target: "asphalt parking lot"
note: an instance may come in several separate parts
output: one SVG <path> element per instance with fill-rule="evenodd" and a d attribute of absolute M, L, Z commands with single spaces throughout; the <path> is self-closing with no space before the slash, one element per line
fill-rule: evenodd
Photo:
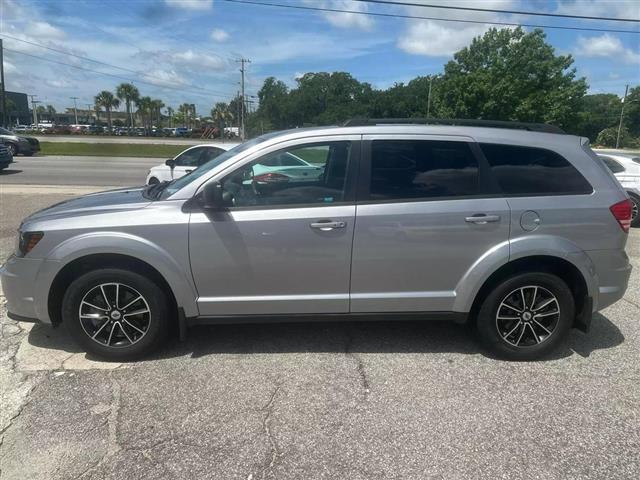
<path fill-rule="evenodd" d="M 640 230 L 634 230 L 627 249 L 635 268 L 625 299 L 595 316 L 591 334 L 573 331 L 566 345 L 553 358 L 533 363 L 504 362 L 485 356 L 465 327 L 439 322 L 322 323 L 282 325 L 230 325 L 192 329 L 186 342 L 173 341 L 155 357 L 137 363 L 121 364 L 97 362 L 75 348 L 63 330 L 17 323 L 7 319 L 4 306 L 0 306 L 0 466 L 2 479 L 358 479 L 497 478 L 530 479 L 587 478 L 629 479 L 640 477 Z M 0 193 L 0 257 L 9 255 L 18 223 L 27 213 L 80 193 L 83 189 L 29 191 L 16 188 Z"/>

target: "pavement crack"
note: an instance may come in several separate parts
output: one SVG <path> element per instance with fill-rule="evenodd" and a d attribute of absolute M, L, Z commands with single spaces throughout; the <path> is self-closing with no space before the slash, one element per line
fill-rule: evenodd
<path fill-rule="evenodd" d="M 625 297 L 623 297 L 622 300 L 634 306 L 639 309 L 640 309 L 640 304 L 637 303 L 633 301 L 628 299 Z"/>
<path fill-rule="evenodd" d="M 273 406 L 277 395 L 280 389 L 280 384 L 277 384 L 273 390 L 267 403 L 261 409 L 264 414 L 262 422 L 263 431 L 269 441 L 270 447 L 270 456 L 268 464 L 265 465 L 261 473 L 261 478 L 264 479 L 269 474 L 275 478 L 275 475 L 273 469 L 278 460 L 283 455 L 279 448 L 277 441 L 273 434 L 271 426 L 271 421 L 273 413 Z"/>
<path fill-rule="evenodd" d="M 352 351 L 352 347 L 354 339 L 353 337 L 353 333 L 349 330 L 347 340 L 345 346 L 345 354 L 349 357 L 353 358 L 356 363 L 356 368 L 359 378 L 361 386 L 363 391 L 363 395 L 365 400 L 367 399 L 370 392 L 370 383 L 365 367 L 365 365 L 361 357 Z"/>

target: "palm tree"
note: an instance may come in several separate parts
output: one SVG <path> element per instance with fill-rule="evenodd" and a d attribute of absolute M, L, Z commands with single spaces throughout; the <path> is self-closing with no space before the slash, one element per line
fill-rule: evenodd
<path fill-rule="evenodd" d="M 173 128 L 173 123 L 174 109 L 171 107 L 167 107 L 166 112 L 170 122 L 170 128 Z"/>
<path fill-rule="evenodd" d="M 54 115 L 56 114 L 56 110 L 52 105 L 48 105 L 46 106 L 46 110 L 49 120 L 52 121 L 53 121 Z"/>
<path fill-rule="evenodd" d="M 181 116 L 184 120 L 184 121 L 186 128 L 190 128 L 190 124 L 191 114 L 193 110 L 192 108 L 192 104 L 184 103 L 178 107 L 178 111 Z"/>
<path fill-rule="evenodd" d="M 223 102 L 217 102 L 211 112 L 211 116 L 214 124 L 218 126 L 220 133 L 220 137 L 223 138 L 224 136 L 224 128 L 227 124 L 227 122 L 232 122 L 233 116 L 229 110 L 228 104 Z"/>
<path fill-rule="evenodd" d="M 129 124 L 130 127 L 134 127 L 134 118 L 132 114 L 132 103 L 135 103 L 140 98 L 140 94 L 138 89 L 133 84 L 129 83 L 122 83 L 116 87 L 116 96 L 121 100 L 125 102 L 126 111 Z"/>
<path fill-rule="evenodd" d="M 153 99 L 151 102 L 151 108 L 157 124 L 157 127 L 160 128 L 161 126 L 161 109 L 164 108 L 165 104 L 159 99 Z"/>
<path fill-rule="evenodd" d="M 144 126 L 147 131 L 150 127 L 150 119 L 152 107 L 152 100 L 149 96 L 145 96 L 139 98 L 136 102 L 138 109 L 137 113 L 141 116 Z"/>
<path fill-rule="evenodd" d="M 94 100 L 97 108 L 104 107 L 107 112 L 109 132 L 112 128 L 112 120 L 111 115 L 112 109 L 119 107 L 120 101 L 114 96 L 112 92 L 106 90 L 102 90 L 99 94 L 95 96 Z"/>

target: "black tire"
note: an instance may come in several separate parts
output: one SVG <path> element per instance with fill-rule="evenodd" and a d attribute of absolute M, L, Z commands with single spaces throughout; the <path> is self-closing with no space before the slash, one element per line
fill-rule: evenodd
<path fill-rule="evenodd" d="M 72 282 L 67 289 L 63 299 L 62 308 L 63 323 L 74 339 L 88 352 L 103 359 L 111 361 L 125 361 L 139 359 L 159 348 L 165 341 L 169 330 L 171 317 L 170 304 L 164 291 L 155 283 L 146 277 L 128 270 L 112 268 L 96 270 L 83 274 Z M 117 321 L 112 318 L 113 311 L 105 311 L 106 324 L 110 322 L 94 341 L 87 330 L 102 326 L 102 320 L 80 319 L 81 301 L 105 284 L 112 284 L 112 286 L 106 285 L 107 292 L 106 297 L 118 295 L 122 303 L 128 303 L 134 295 L 132 291 L 144 298 L 130 308 L 136 311 L 147 308 L 149 313 L 127 319 L 132 321 L 126 324 L 124 305 L 118 306 L 119 313 Z M 95 305 L 102 308 L 93 310 L 99 314 L 103 313 L 105 301 L 100 300 L 89 304 L 83 303 L 82 308 L 93 308 L 86 305 Z M 108 339 L 112 346 L 107 346 L 106 332 L 110 327 L 114 333 Z M 121 285 L 116 294 L 112 293 L 116 283 Z M 131 326 L 135 322 L 140 329 L 138 334 Z M 122 337 L 118 343 L 118 337 Z"/>
<path fill-rule="evenodd" d="M 640 212 L 640 199 L 634 195 L 630 195 L 630 198 L 633 203 L 634 207 L 635 217 L 632 217 L 631 226 L 635 228 L 640 227 Z"/>
<path fill-rule="evenodd" d="M 18 149 L 16 145 L 12 143 L 8 143 L 4 145 L 11 151 L 13 157 L 15 157 L 18 153 Z"/>
<path fill-rule="evenodd" d="M 555 275 L 542 272 L 531 272 L 512 276 L 500 282 L 485 298 L 478 313 L 476 325 L 480 340 L 490 352 L 501 358 L 518 361 L 535 360 L 545 356 L 557 348 L 566 337 L 575 319 L 575 307 L 573 295 L 565 282 Z M 539 309 L 551 296 L 555 297 L 556 302 Z M 524 313 L 517 313 L 508 305 L 509 301 Z M 515 292 L 522 296 L 521 289 L 525 294 L 519 305 Z M 555 305 L 557 305 L 559 314 L 551 314 Z M 511 328 L 518 328 L 510 336 Z M 538 301 L 533 300 L 534 295 L 539 297 Z M 525 312 L 528 312 L 530 318 L 526 319 Z M 498 308 L 502 316 L 498 319 Z M 507 316 L 511 311 L 513 316 Z"/>
<path fill-rule="evenodd" d="M 26 152 L 22 154 L 25 155 L 23 156 L 30 157 L 34 155 L 34 152 Z"/>
<path fill-rule="evenodd" d="M 148 185 L 155 185 L 159 183 L 159 180 L 155 177 L 151 177 L 148 182 Z"/>

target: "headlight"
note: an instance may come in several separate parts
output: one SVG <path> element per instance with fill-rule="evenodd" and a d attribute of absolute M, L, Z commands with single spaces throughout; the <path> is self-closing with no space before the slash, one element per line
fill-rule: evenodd
<path fill-rule="evenodd" d="M 18 245 L 18 255 L 23 257 L 27 255 L 39 242 L 43 238 L 44 234 L 43 232 L 22 232 L 19 234 Z"/>

